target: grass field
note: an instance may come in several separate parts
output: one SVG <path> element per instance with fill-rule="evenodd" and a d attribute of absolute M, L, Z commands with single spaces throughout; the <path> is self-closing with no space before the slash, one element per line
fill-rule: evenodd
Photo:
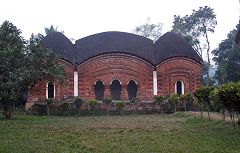
<path fill-rule="evenodd" d="M 197 152 L 208 153 L 212 152 L 221 153 L 240 152 L 240 129 L 233 129 L 230 124 L 227 124 L 220 121 L 210 121 L 197 119 L 192 116 L 191 113 L 175 113 L 177 114 L 165 115 L 148 115 L 110 116 L 88 117 L 69 117 L 18 115 L 10 120 L 0 120 L 0 152 L 18 153 L 41 152 L 47 153 L 58 152 L 94 152 L 99 153 L 110 152 L 119 153 L 117 152 L 128 153 L 156 153 L 160 152 L 181 153 L 199 153 Z"/>

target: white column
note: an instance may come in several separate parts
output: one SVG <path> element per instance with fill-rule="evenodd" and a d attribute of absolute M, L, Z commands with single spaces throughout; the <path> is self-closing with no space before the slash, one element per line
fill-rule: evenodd
<path fill-rule="evenodd" d="M 76 71 L 74 71 L 74 95 L 75 97 L 78 96 L 78 72 Z"/>
<path fill-rule="evenodd" d="M 153 95 L 157 95 L 157 71 L 153 71 Z"/>

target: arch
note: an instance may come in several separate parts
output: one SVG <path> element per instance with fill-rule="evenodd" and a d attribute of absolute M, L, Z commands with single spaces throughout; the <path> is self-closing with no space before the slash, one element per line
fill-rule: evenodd
<path fill-rule="evenodd" d="M 98 81 L 95 82 L 94 87 L 95 96 L 98 101 L 102 101 L 103 97 L 104 97 L 104 93 L 105 89 L 103 81 L 98 80 Z"/>
<path fill-rule="evenodd" d="M 182 80 L 178 80 L 177 82 L 176 80 L 175 87 L 175 94 L 176 92 L 179 96 L 180 95 L 184 94 L 184 84 Z"/>
<path fill-rule="evenodd" d="M 111 96 L 113 100 L 120 100 L 121 96 L 121 84 L 119 80 L 113 80 L 111 83 L 110 88 Z"/>
<path fill-rule="evenodd" d="M 136 98 L 137 92 L 137 84 L 135 80 L 131 80 L 128 82 L 127 89 L 129 100 L 133 99 L 131 98 Z"/>
<path fill-rule="evenodd" d="M 55 84 L 53 82 L 49 82 L 45 85 L 47 86 L 46 89 L 46 99 L 53 98 L 55 98 Z"/>

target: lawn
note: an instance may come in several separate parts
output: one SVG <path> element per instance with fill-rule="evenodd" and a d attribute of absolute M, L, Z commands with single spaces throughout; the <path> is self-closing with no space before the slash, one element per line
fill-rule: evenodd
<path fill-rule="evenodd" d="M 205 153 L 214 152 L 218 153 L 223 152 L 240 152 L 240 128 L 236 129 L 232 128 L 230 124 L 224 123 L 220 121 L 210 121 L 197 119 L 189 113 L 180 113 L 164 115 L 140 115 L 118 116 L 75 117 L 44 116 L 18 115 L 10 120 L 0 120 L 0 152 L 3 153 L 7 152 L 12 153 L 45 152 L 43 153 L 52 152 L 94 152 L 98 153 L 102 152 L 143 153 L 165 152 L 178 153 L 195 153 L 200 152 Z"/>

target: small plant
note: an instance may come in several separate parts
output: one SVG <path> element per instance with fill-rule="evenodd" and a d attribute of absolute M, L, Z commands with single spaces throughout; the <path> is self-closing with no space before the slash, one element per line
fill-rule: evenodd
<path fill-rule="evenodd" d="M 108 116 L 109 108 L 108 107 L 110 106 L 108 105 L 112 103 L 112 98 L 106 97 L 104 98 L 103 98 L 102 102 L 103 100 L 103 104 L 104 102 L 107 106 L 107 114 Z"/>
<path fill-rule="evenodd" d="M 68 116 L 69 103 L 65 102 L 64 101 L 61 105 L 62 110 L 64 114 L 62 115 L 65 115 L 65 112 Z"/>
<path fill-rule="evenodd" d="M 74 100 L 74 104 L 75 106 L 78 110 L 78 114 L 80 117 L 80 109 L 82 105 L 83 103 L 84 105 L 84 100 L 79 97 L 76 97 Z"/>
<path fill-rule="evenodd" d="M 53 99 L 51 98 L 47 99 L 46 98 L 45 102 L 47 110 L 47 115 L 50 115 L 50 106 L 53 102 Z"/>
<path fill-rule="evenodd" d="M 88 104 L 92 107 L 97 105 L 97 101 L 93 99 L 94 100 L 90 100 L 89 99 Z"/>
<path fill-rule="evenodd" d="M 122 116 L 122 111 L 125 105 L 126 104 L 122 101 L 117 101 L 115 104 L 115 105 L 118 111 L 119 110 L 121 114 Z"/>
<path fill-rule="evenodd" d="M 175 113 L 177 110 L 177 104 L 179 100 L 179 95 L 175 93 L 174 93 L 170 95 L 168 99 L 169 103 L 171 103 L 175 105 Z"/>
<path fill-rule="evenodd" d="M 112 102 L 112 98 L 106 97 L 105 98 L 104 97 L 102 101 L 104 101 L 102 102 L 108 105 Z"/>
<path fill-rule="evenodd" d="M 154 96 L 154 102 L 159 105 L 162 103 L 163 103 L 164 99 L 164 97 L 162 96 Z"/>
<path fill-rule="evenodd" d="M 183 103 L 185 110 L 186 112 L 187 110 L 187 104 L 192 103 L 193 103 L 194 99 L 193 95 L 191 93 L 187 93 L 185 94 L 184 94 L 179 97 L 179 101 L 182 103 Z"/>

